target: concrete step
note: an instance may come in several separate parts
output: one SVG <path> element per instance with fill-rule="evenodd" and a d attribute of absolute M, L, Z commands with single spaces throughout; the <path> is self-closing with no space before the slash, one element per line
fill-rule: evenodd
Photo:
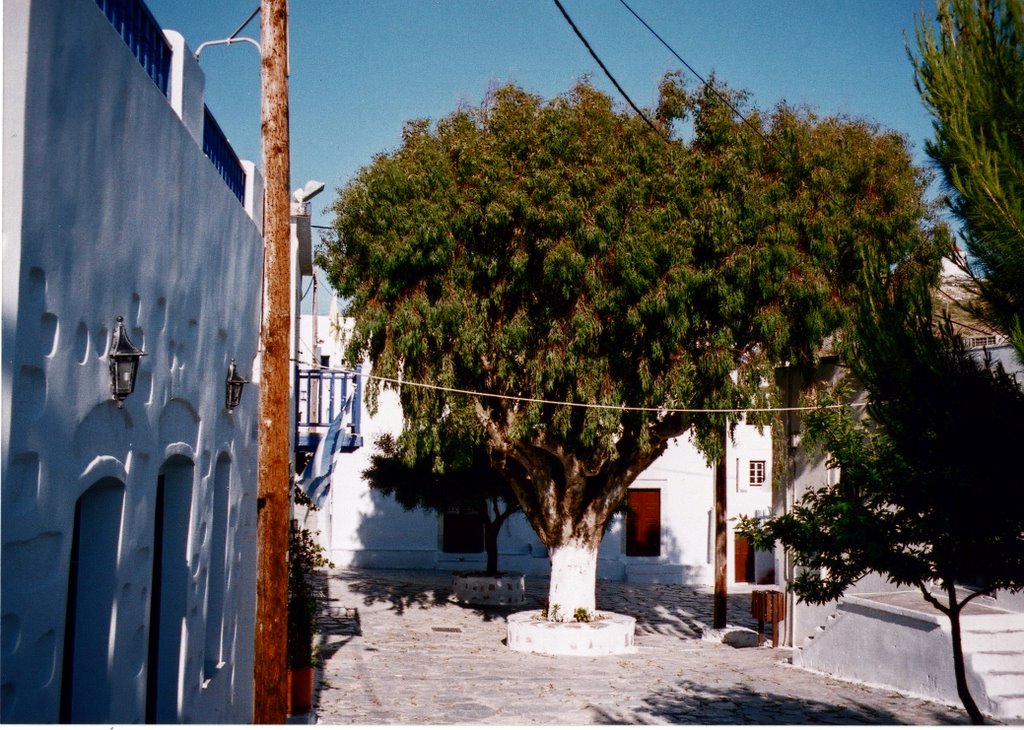
<path fill-rule="evenodd" d="M 1024 673 L 1024 653 L 1013 651 L 983 651 L 969 653 L 971 667 L 978 673 L 997 672 L 1017 672 Z M 1024 689 L 1024 684 L 1021 684 L 1022 689 Z"/>
<path fill-rule="evenodd" d="M 986 672 L 983 676 L 985 690 L 989 697 L 1003 697 L 1017 694 L 1024 690 L 1024 672 Z"/>
<path fill-rule="evenodd" d="M 981 634 L 1000 633 L 1024 634 L 1024 613 L 1017 613 L 1002 611 L 987 611 L 983 613 L 965 613 L 961 615 L 960 623 L 963 634 L 972 634 L 977 633 Z"/>
<path fill-rule="evenodd" d="M 1013 694 L 989 698 L 994 711 L 994 716 L 1003 720 L 1017 720 L 1024 719 L 1024 694 Z"/>
<path fill-rule="evenodd" d="M 994 628 L 990 630 L 983 630 L 977 629 L 965 630 L 962 634 L 962 644 L 965 652 L 973 653 L 980 652 L 1019 652 L 1024 653 L 1024 629 L 1002 629 Z"/>

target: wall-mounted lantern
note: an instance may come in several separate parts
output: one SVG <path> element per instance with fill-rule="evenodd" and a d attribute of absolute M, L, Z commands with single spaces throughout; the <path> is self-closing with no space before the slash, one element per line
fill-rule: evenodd
<path fill-rule="evenodd" d="M 237 373 L 236 362 L 233 357 L 230 363 L 227 377 L 225 383 L 225 402 L 227 410 L 229 414 L 239 405 L 243 388 L 249 381 Z"/>
<path fill-rule="evenodd" d="M 124 399 L 134 391 L 139 363 L 142 356 L 147 354 L 133 345 L 128 337 L 123 321 L 123 317 L 118 316 L 116 326 L 112 336 L 110 351 L 108 355 L 111 383 L 112 397 L 117 401 L 118 407 L 122 409 Z"/>

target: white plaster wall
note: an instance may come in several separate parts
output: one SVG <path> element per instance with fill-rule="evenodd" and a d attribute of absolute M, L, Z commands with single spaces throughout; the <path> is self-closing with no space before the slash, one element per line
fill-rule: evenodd
<path fill-rule="evenodd" d="M 945 617 L 885 604 L 850 595 L 840 600 L 825 624 L 825 628 L 793 654 L 793 665 L 851 680 L 879 685 L 956 705 L 960 704 L 954 675 L 949 622 Z M 991 712 L 983 686 L 967 658 L 967 678 L 972 695 L 984 712 Z M 968 639 L 963 644 L 967 652 Z"/>
<path fill-rule="evenodd" d="M 371 417 L 363 403 L 362 426 L 365 446 L 355 452 L 336 456 L 331 499 L 318 516 L 322 542 L 336 565 L 390 568 L 453 569 L 482 569 L 485 565 L 485 554 L 446 554 L 440 550 L 440 520 L 435 514 L 419 510 L 407 512 L 392 499 L 371 492 L 360 475 L 368 464 L 376 436 L 384 431 L 397 435 L 403 426 L 398 396 L 392 391 L 382 392 L 379 412 Z M 662 489 L 662 549 L 660 557 L 625 556 L 625 527 L 623 516 L 614 516 L 598 552 L 598 577 L 605 579 L 708 585 L 713 582 L 713 538 L 711 519 L 714 495 L 713 472 L 686 434 L 674 440 L 665 452 L 632 486 Z M 729 446 L 727 473 L 729 488 L 729 581 L 733 582 L 733 528 L 736 516 L 771 509 L 771 434 L 740 423 Z M 547 576 L 550 568 L 547 552 L 524 517 L 515 514 L 506 524 L 499 539 L 499 567 L 536 576 Z M 344 330 L 345 322 L 322 315 L 317 321 L 317 335 L 323 355 L 330 355 L 331 367 L 341 367 L 343 347 L 337 335 Z M 302 316 L 299 329 L 299 357 L 304 362 L 311 362 L 313 316 Z M 768 479 L 763 487 L 750 488 L 748 460 L 765 459 Z M 370 373 L 369 364 L 363 363 L 363 373 Z"/>
<path fill-rule="evenodd" d="M 258 230 L 164 97 L 92 0 L 27 0 L 4 4 L 3 431 L 2 526 L 2 715 L 5 722 L 56 722 L 58 715 L 73 515 L 77 498 L 101 477 L 114 477 L 126 485 L 116 572 L 115 629 L 110 648 L 112 679 L 108 721 L 121 724 L 144 720 L 156 481 L 162 464 L 171 454 L 183 455 L 195 464 L 187 559 L 189 574 L 180 721 L 245 723 L 251 719 L 255 562 L 255 467 L 257 384 L 248 386 L 233 416 L 224 411 L 224 378 L 232 356 L 247 375 L 257 354 L 262 243 Z M 230 459 L 225 607 L 226 661 L 212 677 L 202 677 L 213 476 L 219 456 Z M 117 315 L 123 316 L 134 344 L 145 350 L 136 390 L 119 410 L 111 400 L 106 352 Z"/>

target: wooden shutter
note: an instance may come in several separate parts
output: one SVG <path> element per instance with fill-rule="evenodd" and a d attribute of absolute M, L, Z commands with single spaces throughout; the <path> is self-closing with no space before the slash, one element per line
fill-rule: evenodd
<path fill-rule="evenodd" d="M 661 489 L 629 489 L 627 495 L 628 510 L 626 520 L 626 556 L 660 556 L 661 520 L 660 514 Z"/>

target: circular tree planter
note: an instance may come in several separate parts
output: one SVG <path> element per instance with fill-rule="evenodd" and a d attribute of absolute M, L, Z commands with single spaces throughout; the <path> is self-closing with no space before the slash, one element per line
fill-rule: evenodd
<path fill-rule="evenodd" d="M 634 653 L 635 618 L 621 614 L 601 612 L 599 619 L 588 622 L 554 622 L 541 618 L 537 611 L 525 611 L 508 616 L 508 647 L 514 651 L 555 655 L 596 656 Z"/>
<path fill-rule="evenodd" d="M 459 603 L 471 605 L 506 606 L 519 606 L 525 604 L 525 575 L 509 573 L 495 576 L 478 573 L 456 573 L 452 575 L 451 588 L 453 599 Z"/>

